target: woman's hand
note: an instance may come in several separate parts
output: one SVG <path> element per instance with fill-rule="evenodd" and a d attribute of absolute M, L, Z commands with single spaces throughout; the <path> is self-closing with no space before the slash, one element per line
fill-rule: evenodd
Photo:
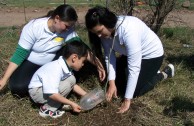
<path fill-rule="evenodd" d="M 99 78 L 101 82 L 105 79 L 106 75 L 105 70 L 101 68 L 98 68 Z"/>
<path fill-rule="evenodd" d="M 122 113 L 126 112 L 129 108 L 131 103 L 131 100 L 126 98 L 124 98 L 126 99 L 122 102 L 121 107 L 117 108 L 120 110 L 116 113 Z"/>
<path fill-rule="evenodd" d="M 9 64 L 7 70 L 5 72 L 4 76 L 1 78 L 0 83 L 0 90 L 2 90 L 5 86 L 6 85 L 8 80 L 14 71 L 17 69 L 18 65 L 12 62 L 9 62 Z"/>
<path fill-rule="evenodd" d="M 99 78 L 101 82 L 102 81 L 105 79 L 106 75 L 105 70 L 102 64 L 99 59 L 95 56 L 93 54 L 90 50 L 88 53 L 87 60 L 91 63 L 96 66 L 99 74 Z"/>
<path fill-rule="evenodd" d="M 109 87 L 106 93 L 106 97 L 107 101 L 111 101 L 112 97 L 117 98 L 117 89 L 115 83 L 115 81 L 114 80 L 110 80 L 109 83 Z"/>
<path fill-rule="evenodd" d="M 6 80 L 5 82 L 2 78 L 0 81 L 0 90 L 1 90 L 5 87 L 6 83 Z"/>

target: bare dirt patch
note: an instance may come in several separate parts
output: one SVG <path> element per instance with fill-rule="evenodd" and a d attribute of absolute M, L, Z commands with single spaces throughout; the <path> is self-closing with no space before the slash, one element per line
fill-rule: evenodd
<path fill-rule="evenodd" d="M 43 8 L 25 8 L 25 11 L 24 8 L 15 7 L 9 8 L 11 7 L 1 7 L 0 10 L 0 16 L 1 14 L 0 22 L 0 26 L 21 26 L 27 22 L 25 21 L 28 21 L 34 18 L 40 17 L 46 15 L 48 11 L 53 9 L 55 9 L 51 7 Z M 182 10 L 175 10 L 171 12 L 168 16 L 165 21 L 165 26 L 173 27 L 176 26 L 187 26 L 193 28 L 194 28 L 194 12 L 184 9 L 180 9 Z M 88 9 L 88 7 L 78 7 L 80 8 L 76 8 L 79 17 L 78 21 L 79 23 L 84 24 L 84 17 Z M 145 13 L 142 11 L 140 11 L 140 13 Z"/>
<path fill-rule="evenodd" d="M 187 26 L 191 28 L 194 28 L 194 20 L 193 22 L 194 18 L 194 11 L 190 11 L 186 9 L 182 9 L 180 10 L 175 10 L 170 13 L 167 17 L 165 23 L 166 26 L 174 27 L 177 26 Z"/>
<path fill-rule="evenodd" d="M 55 8 L 50 7 L 46 8 L 25 8 L 25 11 L 24 8 L 15 7 L 9 8 L 11 7 L 3 7 L 1 8 L 0 9 L 0 14 L 1 16 L 0 21 L 0 25 L 1 27 L 12 26 L 21 26 L 30 20 L 34 18 L 37 18 L 46 15 L 48 11 L 49 11 Z M 78 8 L 76 9 L 78 14 L 79 19 L 78 22 L 82 24 L 84 23 L 84 18 L 86 11 L 89 8 L 85 7 L 83 8 Z"/>

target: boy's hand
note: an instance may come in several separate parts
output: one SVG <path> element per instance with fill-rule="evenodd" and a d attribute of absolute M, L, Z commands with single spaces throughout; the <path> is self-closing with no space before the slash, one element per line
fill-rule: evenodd
<path fill-rule="evenodd" d="M 79 112 L 77 113 L 81 112 L 81 107 L 77 104 L 75 103 L 71 105 L 74 112 Z"/>

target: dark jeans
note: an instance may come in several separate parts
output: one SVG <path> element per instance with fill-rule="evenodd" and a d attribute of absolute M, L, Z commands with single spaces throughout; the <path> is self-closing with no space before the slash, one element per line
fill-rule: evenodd
<path fill-rule="evenodd" d="M 30 62 L 30 61 L 25 60 L 14 72 L 10 78 L 9 83 L 9 87 L 11 91 L 11 92 L 13 95 L 18 97 L 21 98 L 29 95 L 28 92 L 28 86 L 30 82 L 33 75 L 40 66 Z"/>
<path fill-rule="evenodd" d="M 10 78 L 9 83 L 9 87 L 13 95 L 14 95 L 20 98 L 27 96 L 29 96 L 28 90 L 28 86 L 34 73 L 38 70 L 41 66 L 35 64 L 29 61 L 25 60 L 14 72 Z M 57 60 L 62 54 L 62 47 L 60 50 L 56 52 L 56 55 L 54 59 L 52 60 Z"/>
<path fill-rule="evenodd" d="M 155 85 L 159 82 L 164 78 L 162 73 L 157 74 L 157 73 L 161 66 L 163 61 L 163 56 L 159 57 L 150 59 L 143 59 L 141 64 L 141 68 L 138 80 L 135 91 L 133 96 L 134 98 L 142 95 L 153 89 Z M 127 69 L 127 58 L 126 56 L 122 56 L 117 59 L 117 67 L 116 72 L 117 76 L 115 82 L 116 80 L 116 85 L 118 90 L 118 94 L 120 95 L 124 95 L 126 88 L 127 79 L 126 72 L 125 72 Z"/>

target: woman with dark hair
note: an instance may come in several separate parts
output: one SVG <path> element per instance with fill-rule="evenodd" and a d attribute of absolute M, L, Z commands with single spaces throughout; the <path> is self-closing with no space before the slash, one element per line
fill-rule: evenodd
<path fill-rule="evenodd" d="M 77 34 L 74 30 L 74 26 L 78 18 L 77 14 L 74 8 L 66 4 L 58 6 L 54 11 L 49 12 L 47 16 L 31 20 L 30 22 L 25 25 L 23 29 L 15 52 L 11 58 L 9 65 L 3 77 L 0 81 L 0 91 L 5 85 L 9 79 L 9 87 L 12 93 L 20 97 L 24 97 L 24 96 L 28 95 L 28 85 L 33 75 L 38 68 L 46 63 L 51 62 L 55 57 L 59 57 L 60 53 L 59 54 L 60 50 L 65 43 L 75 40 L 81 41 Z M 102 65 L 97 58 L 93 56 L 91 52 L 89 52 L 88 60 L 97 66 L 101 82 L 105 77 L 105 72 Z"/>
<path fill-rule="evenodd" d="M 88 11 L 85 17 L 85 22 L 89 33 L 89 37 L 93 50 L 95 50 L 98 56 L 102 55 L 101 45 L 103 46 L 106 65 L 108 74 L 109 86 L 106 93 L 106 97 L 109 102 L 113 97 L 117 97 L 117 88 L 123 84 L 115 84 L 115 80 L 118 76 L 116 73 L 116 52 L 122 55 L 126 60 L 127 72 L 127 82 L 125 92 L 124 99 L 118 113 L 122 113 L 128 110 L 131 103 L 131 99 L 142 95 L 154 88 L 154 87 L 157 82 L 170 77 L 174 76 L 174 67 L 171 63 L 166 67 L 163 72 L 156 74 L 162 65 L 164 52 L 162 44 L 158 36 L 143 22 L 139 19 L 135 17 L 131 16 L 117 16 L 112 12 L 106 8 L 101 6 L 97 6 L 88 10 Z M 126 71 L 121 71 L 124 73 Z"/>

